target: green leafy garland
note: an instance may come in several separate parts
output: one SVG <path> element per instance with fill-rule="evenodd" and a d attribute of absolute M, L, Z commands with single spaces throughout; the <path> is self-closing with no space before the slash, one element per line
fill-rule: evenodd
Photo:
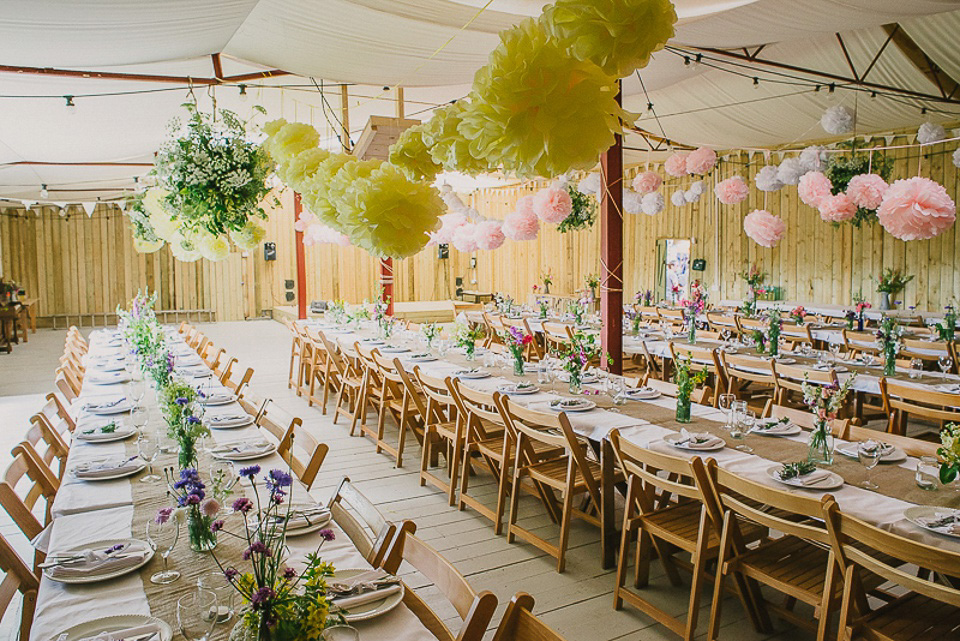
<path fill-rule="evenodd" d="M 872 172 L 880 176 L 888 183 L 892 172 L 894 161 L 877 151 L 866 153 L 857 153 L 855 143 L 845 143 L 853 151 L 852 155 L 832 154 L 827 162 L 824 173 L 832 185 L 832 194 L 837 194 L 845 191 L 849 182 L 853 176 Z M 872 224 L 877 221 L 876 210 L 870 210 L 860 207 L 849 223 L 858 228 L 865 222 Z M 839 227 L 841 223 L 834 223 L 834 226 Z"/>
<path fill-rule="evenodd" d="M 243 230 L 250 217 L 267 218 L 259 203 L 269 191 L 265 181 L 272 166 L 268 156 L 260 146 L 248 140 L 245 123 L 233 112 L 216 108 L 209 114 L 199 111 L 195 103 L 189 102 L 182 105 L 190 113 L 185 125 L 175 118 L 170 124 L 171 136 L 158 151 L 153 172 L 160 186 L 169 191 L 167 202 L 178 215 L 184 228 L 193 231 L 202 229 L 214 235 Z M 255 107 L 260 113 L 265 113 L 262 107 Z"/>
<path fill-rule="evenodd" d="M 144 194 L 141 193 L 131 200 L 129 209 L 125 212 L 131 223 L 134 238 L 153 243 L 161 241 L 149 220 L 149 213 L 144 209 L 143 202 L 143 198 Z"/>
<path fill-rule="evenodd" d="M 572 186 L 568 186 L 567 190 L 572 200 L 572 212 L 557 226 L 557 230 L 561 233 L 586 229 L 592 226 L 596 218 L 595 204 L 590 197 L 580 192 Z"/>

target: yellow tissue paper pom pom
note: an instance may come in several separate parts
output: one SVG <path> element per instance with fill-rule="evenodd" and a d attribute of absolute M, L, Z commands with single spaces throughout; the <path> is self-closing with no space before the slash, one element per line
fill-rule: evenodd
<path fill-rule="evenodd" d="M 464 110 L 469 106 L 468 100 L 460 100 L 453 104 L 436 109 L 432 118 L 423 125 L 422 137 L 425 144 L 429 149 L 433 161 L 449 171 L 458 171 L 473 175 L 494 170 L 497 166 L 488 164 L 485 160 L 471 155 L 469 143 L 458 131 Z"/>
<path fill-rule="evenodd" d="M 217 262 L 225 259 L 229 256 L 230 248 L 230 244 L 226 237 L 222 235 L 215 235 L 203 232 L 196 235 L 194 241 L 194 245 L 203 258 L 213 262 Z"/>
<path fill-rule="evenodd" d="M 237 247 L 245 251 L 251 251 L 257 248 L 266 235 L 266 230 L 252 221 L 248 221 L 246 225 L 240 230 L 234 230 L 229 232 L 230 238 Z"/>
<path fill-rule="evenodd" d="M 182 262 L 194 262 L 200 259 L 202 256 L 192 239 L 185 237 L 178 232 L 169 242 L 172 254 L 176 259 Z"/>
<path fill-rule="evenodd" d="M 133 245 L 136 252 L 147 254 L 156 252 L 165 244 L 163 240 L 150 241 L 135 237 L 133 240 Z"/>
<path fill-rule="evenodd" d="M 559 175 L 571 169 L 587 170 L 595 166 L 599 154 L 615 142 L 614 134 L 622 130 L 621 120 L 632 122 L 634 117 L 622 110 L 615 100 L 618 90 L 616 80 L 591 62 L 571 60 L 557 43 L 546 35 L 535 21 L 529 19 L 501 34 L 501 43 L 490 56 L 490 63 L 477 72 L 469 106 L 465 109 L 458 130 L 469 141 L 471 155 L 523 177 Z"/>
<path fill-rule="evenodd" d="M 540 19 L 541 24 L 574 59 L 594 62 L 606 73 L 616 78 L 621 78 L 648 64 L 652 53 L 663 48 L 667 41 L 675 35 L 674 27 L 677 15 L 671 0 L 558 0 L 554 4 L 546 6 Z"/>
<path fill-rule="evenodd" d="M 343 232 L 349 236 L 352 243 L 377 256 L 407 257 L 419 252 L 429 240 L 428 233 L 439 227 L 439 216 L 447 210 L 436 189 L 423 182 L 410 181 L 400 169 L 386 163 L 369 175 L 354 182 L 338 202 L 340 209 L 339 218 Z"/>
<path fill-rule="evenodd" d="M 302 185 L 316 173 L 321 163 L 330 157 L 330 151 L 316 147 L 302 152 L 298 154 L 286 163 L 286 181 L 291 185 Z"/>
<path fill-rule="evenodd" d="M 171 242 L 177 234 L 180 227 L 180 223 L 177 217 L 168 210 L 165 200 L 169 192 L 160 188 L 150 188 L 145 194 L 143 200 L 143 208 L 148 214 L 148 220 L 157 237 L 164 241 Z"/>
<path fill-rule="evenodd" d="M 426 144 L 423 137 L 423 124 L 409 128 L 402 132 L 397 141 L 389 149 L 389 162 L 398 167 L 412 180 L 424 180 L 431 182 L 435 179 L 437 174 L 442 168 L 440 164 L 434 161 Z"/>
<path fill-rule="evenodd" d="M 312 179 L 308 180 L 299 190 L 304 203 L 324 224 L 340 231 L 336 209 L 328 197 L 328 187 L 333 178 L 345 165 L 357 162 L 357 157 L 341 153 L 335 153 L 320 164 Z"/>

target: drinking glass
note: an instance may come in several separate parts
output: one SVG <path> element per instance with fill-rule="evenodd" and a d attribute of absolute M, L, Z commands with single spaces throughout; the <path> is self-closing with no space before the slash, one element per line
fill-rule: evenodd
<path fill-rule="evenodd" d="M 829 346 L 829 350 L 833 358 L 833 362 L 838 362 L 841 349 L 841 345 L 837 343 L 831 343 Z"/>
<path fill-rule="evenodd" d="M 147 424 L 149 420 L 149 410 L 146 406 L 136 405 L 131 412 L 131 422 L 138 432 L 138 434 L 142 434 L 143 429 Z"/>
<path fill-rule="evenodd" d="M 180 631 L 188 641 L 207 641 L 218 618 L 217 596 L 214 592 L 204 589 L 197 589 L 180 598 L 177 602 L 177 621 Z"/>
<path fill-rule="evenodd" d="M 800 351 L 801 355 L 808 358 L 812 356 L 813 350 L 813 345 L 809 342 L 803 342 L 800 346 Z"/>
<path fill-rule="evenodd" d="M 610 397 L 615 406 L 621 406 L 625 404 L 625 400 L 623 396 L 624 388 L 624 382 L 622 377 L 604 373 L 604 388 L 606 392 Z M 615 413 L 620 413 L 620 410 L 611 407 L 608 411 Z"/>
<path fill-rule="evenodd" d="M 214 571 L 199 576 L 197 582 L 198 589 L 210 591 L 216 596 L 217 604 L 216 623 L 224 623 L 230 620 L 235 612 L 235 596 L 238 592 L 221 571 Z"/>
<path fill-rule="evenodd" d="M 731 331 L 725 327 L 720 333 L 721 342 L 728 343 L 731 337 Z"/>
<path fill-rule="evenodd" d="M 754 427 L 756 420 L 756 415 L 755 410 L 747 409 L 738 412 L 733 428 L 731 430 L 731 436 L 733 439 L 740 440 L 744 439 L 746 435 Z M 743 443 L 739 443 L 734 449 L 747 453 L 753 453 L 753 448 Z"/>
<path fill-rule="evenodd" d="M 948 373 L 952 367 L 954 361 L 949 356 L 945 355 L 938 358 L 938 364 L 940 369 L 942 373 L 943 380 L 945 381 Z"/>
<path fill-rule="evenodd" d="M 719 408 L 725 412 L 726 418 L 725 429 L 730 430 L 733 422 L 733 407 L 737 397 L 733 394 L 721 394 L 718 399 Z"/>
<path fill-rule="evenodd" d="M 322 636 L 323 641 L 360 641 L 359 630 L 348 624 L 339 624 L 328 627 L 323 631 Z"/>
<path fill-rule="evenodd" d="M 936 491 L 939 487 L 939 459 L 935 456 L 923 456 L 918 459 L 915 478 L 917 486 L 921 489 L 929 491 Z"/>
<path fill-rule="evenodd" d="M 910 360 L 910 371 L 909 376 L 913 379 L 920 378 L 922 375 L 924 367 L 924 363 L 922 359 L 915 358 Z"/>
<path fill-rule="evenodd" d="M 546 361 L 541 361 L 537 369 L 537 378 L 538 384 L 545 385 L 549 384 L 551 381 L 551 372 L 550 363 Z"/>
<path fill-rule="evenodd" d="M 859 461 L 867 471 L 867 476 L 860 484 L 861 487 L 872 490 L 878 489 L 877 485 L 871 482 L 870 477 L 870 471 L 879 463 L 882 453 L 883 448 L 880 442 L 872 439 L 858 443 L 857 451 Z"/>
<path fill-rule="evenodd" d="M 147 475 L 141 478 L 139 482 L 152 483 L 156 483 L 160 481 L 161 477 L 153 473 L 153 462 L 157 457 L 159 453 L 159 445 L 158 436 L 141 433 L 138 437 L 137 443 L 138 453 L 141 459 L 145 461 L 148 466 Z"/>
<path fill-rule="evenodd" d="M 181 575 L 177 570 L 168 570 L 168 558 L 179 539 L 180 527 L 179 521 L 173 516 L 162 523 L 153 518 L 147 521 L 146 528 L 146 538 L 151 547 L 160 554 L 163 562 L 163 569 L 150 577 L 151 582 L 157 584 L 169 584 L 179 579 Z"/>
<path fill-rule="evenodd" d="M 145 394 L 146 386 L 142 378 L 140 380 L 134 379 L 127 383 L 127 396 L 136 404 L 140 404 Z"/>

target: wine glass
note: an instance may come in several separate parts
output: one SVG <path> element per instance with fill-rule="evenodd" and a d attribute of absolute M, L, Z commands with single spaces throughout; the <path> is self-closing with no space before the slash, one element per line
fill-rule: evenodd
<path fill-rule="evenodd" d="M 721 341 L 725 344 L 729 343 L 731 336 L 731 331 L 727 328 L 721 329 L 720 335 Z"/>
<path fill-rule="evenodd" d="M 131 422 L 136 429 L 138 434 L 142 434 L 142 432 L 149 420 L 149 410 L 146 406 L 136 405 L 131 411 Z"/>
<path fill-rule="evenodd" d="M 841 349 L 841 345 L 838 343 L 831 343 L 829 346 L 829 350 L 833 358 L 833 362 L 838 362 Z"/>
<path fill-rule="evenodd" d="M 138 437 L 137 442 L 138 453 L 141 459 L 147 463 L 148 467 L 148 471 L 147 475 L 141 478 L 139 482 L 152 483 L 156 483 L 160 481 L 161 477 L 153 473 L 153 462 L 157 457 L 159 453 L 159 443 L 156 436 L 141 433 Z"/>
<path fill-rule="evenodd" d="M 176 517 L 172 516 L 162 521 L 152 518 L 146 522 L 146 538 L 151 547 L 160 554 L 163 562 L 163 569 L 149 577 L 152 583 L 164 585 L 171 583 L 179 579 L 181 575 L 177 570 L 168 570 L 168 558 L 178 541 L 180 532 L 180 524 Z"/>
<path fill-rule="evenodd" d="M 951 369 L 953 365 L 953 360 L 947 355 L 943 355 L 938 358 L 938 364 L 940 369 L 942 373 L 943 380 L 945 381 L 948 373 Z"/>
<path fill-rule="evenodd" d="M 604 373 L 604 388 L 606 392 L 610 397 L 615 406 L 620 406 L 625 404 L 625 400 L 623 396 L 624 386 L 624 382 L 622 377 Z M 615 407 L 608 410 L 613 413 L 620 413 L 620 410 Z"/>
<path fill-rule="evenodd" d="M 922 377 L 924 367 L 924 363 L 922 359 L 918 358 L 915 358 L 910 360 L 910 371 L 909 375 L 911 379 L 916 379 Z"/>
<path fill-rule="evenodd" d="M 756 415 L 755 410 L 747 409 L 738 412 L 733 428 L 731 430 L 731 437 L 737 440 L 741 440 L 745 438 L 746 434 L 750 432 L 754 426 L 756 421 Z M 753 453 L 753 448 L 743 443 L 739 443 L 734 449 L 747 453 Z"/>
<path fill-rule="evenodd" d="M 881 458 L 883 448 L 880 442 L 870 438 L 869 440 L 858 443 L 857 452 L 859 461 L 867 471 L 867 475 L 864 481 L 860 482 L 861 487 L 872 490 L 878 489 L 878 486 L 870 481 L 870 472 L 879 462 Z"/>
<path fill-rule="evenodd" d="M 802 356 L 809 358 L 812 356 L 813 350 L 813 345 L 809 342 L 802 342 L 800 345 L 800 352 Z"/>
<path fill-rule="evenodd" d="M 725 393 L 720 395 L 718 399 L 718 403 L 721 410 L 725 411 L 726 418 L 725 429 L 729 430 L 731 428 L 733 421 L 733 408 L 736 401 L 737 400 L 734 394 Z"/>
<path fill-rule="evenodd" d="M 188 641 L 206 641 L 218 619 L 217 595 L 211 590 L 198 588 L 177 600 L 177 621 L 180 631 Z"/>

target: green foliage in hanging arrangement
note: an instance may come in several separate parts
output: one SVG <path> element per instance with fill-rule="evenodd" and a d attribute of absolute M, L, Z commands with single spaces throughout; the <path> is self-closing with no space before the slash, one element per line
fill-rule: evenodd
<path fill-rule="evenodd" d="M 558 224 L 557 230 L 562 233 L 587 229 L 592 226 L 596 219 L 596 206 L 593 200 L 588 196 L 578 191 L 573 185 L 568 185 L 567 190 L 572 200 L 572 211 L 565 219 Z"/>
<path fill-rule="evenodd" d="M 823 172 L 832 184 L 832 191 L 834 195 L 846 191 L 848 184 L 853 177 L 860 174 L 875 173 L 889 183 L 895 161 L 878 151 L 857 153 L 855 143 L 851 142 L 846 144 L 842 143 L 837 146 L 849 146 L 853 153 L 849 155 L 843 154 L 831 154 Z M 849 222 L 854 226 L 858 228 L 865 222 L 872 224 L 877 221 L 876 210 L 870 210 L 860 207 L 853 218 Z M 833 223 L 836 227 L 842 223 Z M 872 153 L 872 163 L 870 157 Z"/>

